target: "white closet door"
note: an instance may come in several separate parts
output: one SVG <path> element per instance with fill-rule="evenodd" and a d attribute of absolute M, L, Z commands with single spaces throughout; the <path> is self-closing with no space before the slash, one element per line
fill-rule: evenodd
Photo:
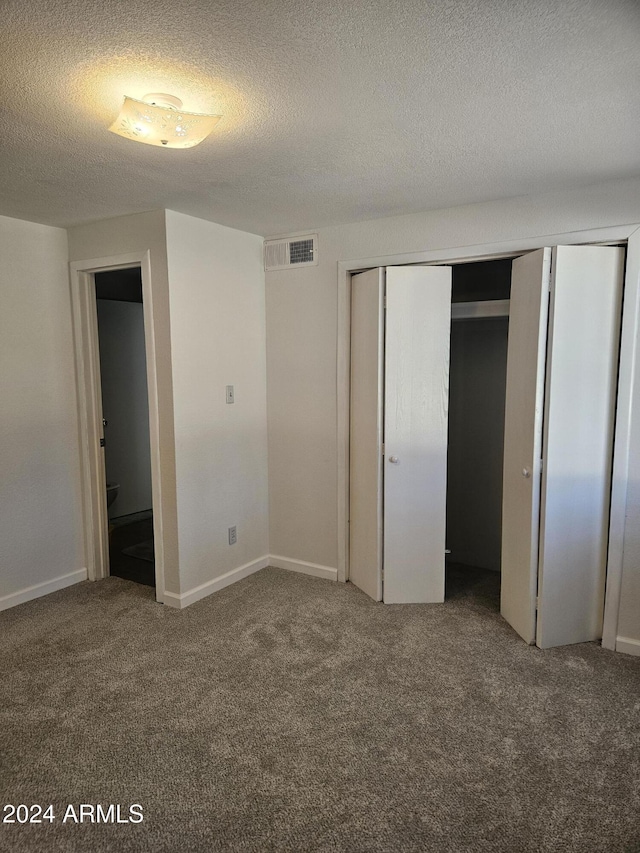
<path fill-rule="evenodd" d="M 537 627 L 536 643 L 542 648 L 599 639 L 601 635 L 606 569 L 613 436 L 624 257 L 621 248 L 581 246 L 554 249 L 546 386 Z"/>
<path fill-rule="evenodd" d="M 374 269 L 352 277 L 351 316 L 351 410 L 350 433 L 350 542 L 349 580 L 378 602 L 382 597 L 382 522 L 383 475 L 382 442 L 384 396 L 383 378 L 384 348 L 384 269 Z"/>
<path fill-rule="evenodd" d="M 451 312 L 451 267 L 388 267 L 386 271 L 385 462 L 384 479 L 384 603 L 417 603 L 440 602 L 444 601 L 444 560 L 445 552 L 449 353 Z"/>
<path fill-rule="evenodd" d="M 551 252 L 551 248 L 544 248 L 518 258 L 513 262 L 510 303 L 505 414 L 501 578 L 501 614 L 526 642 L 534 644 L 536 636 L 536 600 L 538 576 L 538 543 L 541 479 L 542 434 Z"/>

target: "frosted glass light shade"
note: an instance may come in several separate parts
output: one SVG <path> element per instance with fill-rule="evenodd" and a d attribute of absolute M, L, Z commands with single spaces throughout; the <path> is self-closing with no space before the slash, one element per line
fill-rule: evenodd
<path fill-rule="evenodd" d="M 126 96 L 118 117 L 108 130 L 135 141 L 167 148 L 188 148 L 196 145 L 206 138 L 220 119 L 221 115 L 209 115 L 183 111 L 180 99 L 164 95 L 165 103 L 151 103 Z M 157 96 L 146 96 L 150 99 Z"/>

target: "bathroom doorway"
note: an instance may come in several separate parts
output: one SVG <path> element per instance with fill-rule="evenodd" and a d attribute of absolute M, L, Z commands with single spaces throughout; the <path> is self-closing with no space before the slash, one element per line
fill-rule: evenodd
<path fill-rule="evenodd" d="M 149 414 L 141 268 L 136 267 L 98 272 L 94 275 L 95 287 L 103 421 L 108 528 L 109 574 L 149 586 L 155 586 L 155 551 L 154 547 Z"/>
<path fill-rule="evenodd" d="M 161 390 L 170 386 L 170 366 L 162 356 L 168 349 L 167 300 L 166 282 L 161 275 L 152 277 L 151 251 L 143 251 L 70 262 L 70 277 L 78 403 L 81 483 L 84 511 L 84 553 L 89 581 L 98 581 L 110 576 L 109 555 L 109 521 L 107 509 L 107 482 L 105 466 L 106 430 L 103 421 L 96 288 L 95 279 L 100 273 L 136 269 L 141 278 L 143 299 L 144 339 L 145 345 L 153 519 L 155 598 L 160 604 L 165 602 L 165 563 L 168 558 L 177 566 L 176 511 L 172 461 L 173 436 L 171 431 L 172 415 L 169 398 L 161 395 Z"/>

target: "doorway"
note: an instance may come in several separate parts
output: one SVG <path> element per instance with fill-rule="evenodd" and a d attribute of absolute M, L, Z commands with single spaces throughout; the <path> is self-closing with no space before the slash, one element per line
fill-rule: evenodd
<path fill-rule="evenodd" d="M 176 547 L 175 526 L 175 498 L 170 453 L 161 453 L 161 440 L 167 445 L 166 430 L 160 419 L 161 407 L 166 414 L 166 403 L 160 399 L 160 377 L 166 386 L 166 367 L 155 354 L 168 346 L 168 332 L 163 311 L 165 294 L 162 287 L 162 277 L 156 292 L 152 286 L 152 267 L 150 250 L 73 262 L 70 266 L 71 294 L 73 317 L 75 360 L 77 378 L 81 476 L 84 510 L 83 527 L 88 580 L 97 581 L 109 576 L 109 521 L 107 509 L 107 481 L 105 467 L 105 428 L 103 421 L 95 276 L 103 272 L 113 272 L 135 268 L 140 271 L 143 299 L 142 304 L 147 380 L 153 525 L 155 600 L 163 604 L 165 597 L 165 561 L 167 554 L 174 555 Z"/>
<path fill-rule="evenodd" d="M 141 269 L 134 267 L 121 270 L 96 272 L 95 280 L 102 409 L 103 416 L 109 552 L 109 574 L 153 587 L 155 580 L 149 415 Z"/>
<path fill-rule="evenodd" d="M 617 247 L 561 246 L 525 253 L 513 262 L 507 363 L 501 564 L 502 571 L 501 614 L 526 640 L 544 647 L 601 638 L 607 556 L 612 457 L 624 251 Z M 451 328 L 451 267 L 390 267 L 357 275 L 352 279 L 350 578 L 363 589 L 375 589 L 376 572 L 382 579 L 382 596 L 368 593 L 384 603 L 436 603 L 444 600 L 447 484 L 447 409 Z M 368 498 L 358 469 L 359 424 L 374 424 L 376 393 L 383 411 L 379 448 L 370 429 L 369 444 L 373 451 L 364 463 L 382 485 L 382 513 L 378 494 Z M 369 333 L 369 346 L 377 361 L 377 372 L 364 373 L 366 325 L 357 323 L 366 303 L 371 327 L 378 325 L 377 344 Z M 364 521 L 382 533 L 377 553 L 360 549 Z M 369 396 L 361 394 L 362 377 L 369 383 Z"/>

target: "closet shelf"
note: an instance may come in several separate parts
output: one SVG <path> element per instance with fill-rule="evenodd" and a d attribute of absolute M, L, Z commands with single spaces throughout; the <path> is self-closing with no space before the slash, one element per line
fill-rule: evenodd
<path fill-rule="evenodd" d="M 510 301 L 508 300 L 492 300 L 452 303 L 452 320 L 474 319 L 485 318 L 508 317 Z"/>

